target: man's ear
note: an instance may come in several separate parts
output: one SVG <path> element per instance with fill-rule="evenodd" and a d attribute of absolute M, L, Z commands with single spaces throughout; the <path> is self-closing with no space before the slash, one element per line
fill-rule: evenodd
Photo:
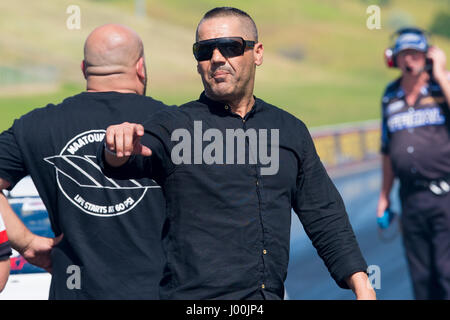
<path fill-rule="evenodd" d="M 139 79 L 144 83 L 145 83 L 146 77 L 147 77 L 145 68 L 145 64 L 144 57 L 140 57 L 136 64 L 136 72 Z"/>
<path fill-rule="evenodd" d="M 87 79 L 86 72 L 86 65 L 85 60 L 82 60 L 81 65 L 81 70 L 85 79 Z"/>
<path fill-rule="evenodd" d="M 253 50 L 254 54 L 254 61 L 256 66 L 260 66 L 263 62 L 263 58 L 264 48 L 262 43 L 258 42 L 259 43 L 256 43 Z"/>

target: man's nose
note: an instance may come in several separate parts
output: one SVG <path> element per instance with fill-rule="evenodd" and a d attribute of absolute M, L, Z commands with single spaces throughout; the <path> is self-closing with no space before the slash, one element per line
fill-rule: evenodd
<path fill-rule="evenodd" d="M 222 54 L 218 48 L 214 48 L 211 59 L 211 62 L 215 63 L 219 63 L 227 61 L 226 60 L 226 59 Z"/>

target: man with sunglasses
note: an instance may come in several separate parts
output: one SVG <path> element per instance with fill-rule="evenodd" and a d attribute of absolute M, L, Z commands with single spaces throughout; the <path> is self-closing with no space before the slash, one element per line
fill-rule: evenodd
<path fill-rule="evenodd" d="M 108 127 L 104 147 L 99 149 L 98 158 L 105 173 L 113 177 L 154 177 L 162 186 L 166 197 L 168 212 L 168 221 L 164 239 L 168 262 L 161 285 L 161 299 L 283 299 L 289 255 L 291 212 L 293 208 L 339 287 L 353 289 L 358 299 L 374 299 L 375 294 L 368 284 L 366 266 L 350 224 L 341 198 L 317 156 L 312 140 L 305 126 L 300 120 L 254 96 L 253 92 L 256 69 L 263 61 L 263 45 L 259 42 L 256 26 L 248 14 L 238 9 L 223 7 L 208 11 L 198 25 L 193 51 L 205 90 L 197 101 L 190 102 L 175 110 L 160 112 L 142 125 L 126 123 Z M 268 169 L 268 159 L 273 161 Z"/>
<path fill-rule="evenodd" d="M 394 180 L 399 177 L 402 213 L 401 217 L 403 241 L 413 285 L 415 299 L 450 299 L 450 108 L 450 75 L 446 69 L 446 58 L 444 52 L 436 46 L 431 46 L 425 32 L 416 28 L 405 28 L 395 32 L 396 37 L 394 46 L 388 50 L 388 66 L 398 68 L 401 72 L 400 77 L 388 85 L 382 98 L 382 168 L 383 178 L 377 211 L 377 215 L 381 220 L 387 217 L 390 203 L 389 199 Z"/>

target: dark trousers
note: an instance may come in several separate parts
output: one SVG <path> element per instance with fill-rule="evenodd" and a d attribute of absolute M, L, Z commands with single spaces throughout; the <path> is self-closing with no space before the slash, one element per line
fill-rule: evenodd
<path fill-rule="evenodd" d="M 414 291 L 415 298 L 420 300 L 431 299 L 435 300 L 442 299 L 450 300 L 450 193 L 443 196 L 437 196 L 427 190 L 416 192 L 401 194 L 402 206 L 402 221 L 403 241 Z"/>

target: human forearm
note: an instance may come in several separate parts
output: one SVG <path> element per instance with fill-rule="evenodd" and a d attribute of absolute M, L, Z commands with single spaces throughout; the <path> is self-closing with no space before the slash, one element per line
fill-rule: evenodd
<path fill-rule="evenodd" d="M 428 50 L 427 57 L 433 61 L 433 65 L 432 72 L 434 78 L 441 88 L 448 107 L 450 107 L 450 84 L 449 73 L 446 68 L 446 56 L 443 50 L 435 46 L 433 46 Z"/>
<path fill-rule="evenodd" d="M 389 155 L 382 155 L 382 183 L 381 190 L 378 202 L 377 211 L 377 216 L 382 217 L 385 211 L 389 206 L 389 200 L 390 194 L 394 180 L 395 176 L 392 167 L 391 161 Z"/>
<path fill-rule="evenodd" d="M 381 192 L 382 196 L 389 197 L 390 191 L 391 191 L 395 176 L 393 170 L 391 161 L 389 156 L 387 155 L 383 155 L 382 158 L 382 183 Z"/>
<path fill-rule="evenodd" d="M 0 211 L 2 214 L 11 247 L 16 250 L 29 262 L 50 272 L 52 263 L 51 260 L 51 249 L 60 242 L 63 236 L 62 234 L 55 238 L 42 237 L 32 233 L 23 223 L 10 206 L 8 200 L 1 191 L 0 194 Z M 0 179 L 1 184 L 2 179 Z"/>

